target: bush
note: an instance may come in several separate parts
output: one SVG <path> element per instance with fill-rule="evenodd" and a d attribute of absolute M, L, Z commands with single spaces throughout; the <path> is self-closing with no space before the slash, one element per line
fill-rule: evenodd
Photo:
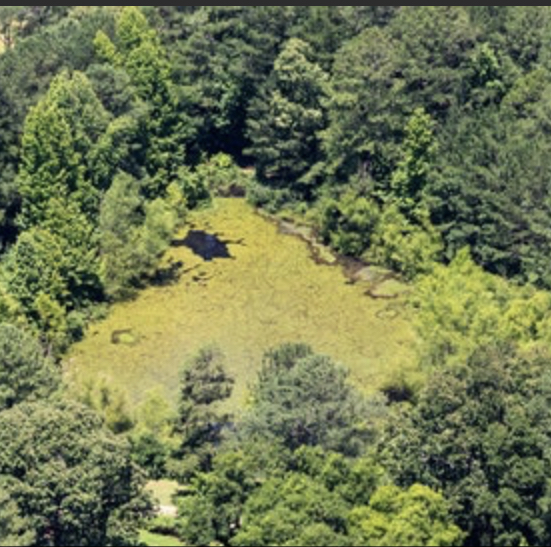
<path fill-rule="evenodd" d="M 196 170 L 197 174 L 204 186 L 212 195 L 224 197 L 242 197 L 246 194 L 246 190 L 252 175 L 237 166 L 231 157 L 226 154 L 220 153 L 213 156 L 199 165 Z"/>
<path fill-rule="evenodd" d="M 401 273 L 407 280 L 411 280 L 420 274 L 429 273 L 443 251 L 443 245 L 439 235 L 429 221 L 422 219 L 419 225 L 411 223 L 400 212 L 396 205 L 390 205 L 382 214 L 379 222 L 373 234 L 371 246 L 363 258 Z"/>
<path fill-rule="evenodd" d="M 277 189 L 271 188 L 255 180 L 250 180 L 247 189 L 247 199 L 249 203 L 255 207 L 261 208 L 265 210 L 270 214 L 274 214 L 278 212 L 288 205 L 294 203 L 297 199 L 291 190 L 287 189 Z"/>
<path fill-rule="evenodd" d="M 330 199 L 321 204 L 321 214 L 318 223 L 318 229 L 323 240 L 338 252 L 350 256 L 360 257 L 369 246 L 374 232 L 379 221 L 380 213 L 377 204 L 367 198 L 358 196 L 357 192 L 349 191 L 340 200 Z"/>

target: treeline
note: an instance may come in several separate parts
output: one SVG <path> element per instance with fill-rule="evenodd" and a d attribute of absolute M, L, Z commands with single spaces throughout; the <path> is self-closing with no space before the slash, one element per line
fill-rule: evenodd
<path fill-rule="evenodd" d="M 164 209 L 178 207 L 181 196 L 191 207 L 208 194 L 194 168 L 216 154 L 225 153 L 242 166 L 255 165 L 257 181 L 248 185 L 249 200 L 271 211 L 285 209 L 310 219 L 322 239 L 341 252 L 395 269 L 410 279 L 431 269 L 434 261 L 450 262 L 459 250 L 468 246 L 476 262 L 488 271 L 543 288 L 551 287 L 546 260 L 549 250 L 547 99 L 549 94 L 548 8 L 527 7 L 237 6 L 136 8 L 19 6 L 2 8 L 1 19 L 6 50 L 0 61 L 0 229 L 5 251 L 25 232 L 30 255 L 40 255 L 39 246 L 73 248 L 76 262 L 91 256 L 89 272 L 51 274 L 78 279 L 63 280 L 58 291 L 66 295 L 46 294 L 38 305 L 39 287 L 29 295 L 14 295 L 37 324 L 53 324 L 61 314 L 83 308 L 89 303 L 122 296 L 149 274 L 173 222 Z M 79 244 L 68 242 L 62 226 L 46 226 L 57 206 L 80 227 Z M 78 330 L 78 325 L 59 325 L 58 330 Z M 68 168 L 61 177 L 56 160 Z M 8 278 L 3 290 L 13 294 Z M 130 226 L 123 242 L 117 237 Z M 123 215 L 112 219 L 121 204 Z M 59 203 L 50 203 L 50 192 Z"/>
<path fill-rule="evenodd" d="M 548 7 L 444 6 L 162 6 L 158 7 L 10 6 L 0 9 L 0 245 L 0 545 L 138 545 L 138 528 L 151 514 L 151 502 L 142 492 L 146 477 L 175 477 L 182 485 L 177 520 L 149 519 L 151 530 L 174 533 L 190 545 L 547 545 L 551 539 L 549 512 L 549 413 L 550 269 L 550 64 Z M 126 414 L 122 400 L 105 385 L 72 402 L 61 384 L 57 359 L 111 301 L 128 297 L 157 276 L 158 262 L 186 213 L 215 194 L 239 190 L 255 205 L 305 219 L 316 227 L 319 237 L 338 251 L 393 269 L 415 283 L 408 305 L 418 329 L 420 378 L 394 377 L 381 393 L 367 398 L 350 385 L 346 371 L 306 346 L 290 345 L 268 351 L 244 416 L 228 416 L 219 409 L 233 387 L 217 351 L 205 349 L 182 372 L 180 407 L 174 415 L 160 397 L 147 401 L 138 420 Z M 236 167 L 255 167 L 255 178 Z"/>

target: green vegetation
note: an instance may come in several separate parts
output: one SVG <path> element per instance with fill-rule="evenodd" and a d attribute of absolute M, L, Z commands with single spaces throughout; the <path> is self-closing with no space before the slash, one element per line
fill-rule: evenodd
<path fill-rule="evenodd" d="M 68 545 L 373 546 L 549 545 L 551 539 L 550 508 L 551 177 L 551 8 L 542 6 L 4 6 L 0 8 L 0 545 L 51 547 Z"/>
<path fill-rule="evenodd" d="M 25 508 L 25 517 L 29 519 L 29 530 L 33 535 L 32 543 L 37 545 L 82 543 L 86 545 L 137 545 L 136 525 L 149 513 L 149 501 L 141 492 L 143 478 L 137 468 L 132 465 L 128 443 L 105 433 L 100 419 L 84 407 L 68 402 L 48 403 L 21 404 L 0 414 L 0 441 L 2 448 L 0 459 L 0 476 L 6 478 L 7 493 L 19 506 Z"/>
<path fill-rule="evenodd" d="M 229 410 L 238 410 L 248 397 L 247 391 L 266 348 L 292 340 L 302 341 L 350 366 L 352 379 L 371 393 L 402 371 L 414 371 L 413 332 L 403 312 L 403 300 L 374 300 L 364 294 L 369 283 L 348 284 L 340 266 L 317 265 L 311 258 L 308 246 L 298 238 L 278 233 L 277 227 L 256 214 L 242 200 L 216 200 L 211 209 L 194 213 L 189 220 L 194 229 L 203 229 L 227 241 L 233 259 L 206 262 L 184 247 L 171 247 L 164 260 L 165 268 L 182 261 L 182 275 L 176 282 L 142 290 L 135 300 L 114 305 L 108 318 L 94 325 L 85 339 L 74 346 L 66 360 L 70 383 L 83 383 L 94 378 L 103 378 L 126 391 L 133 401 L 143 401 L 149 391 L 160 385 L 176 402 L 179 371 L 184 362 L 205 346 L 215 342 L 223 351 L 228 372 L 237 380 Z M 138 340 L 134 345 L 112 344 L 113 332 L 131 329 Z M 175 240 L 182 240 L 187 232 L 182 232 Z"/>
<path fill-rule="evenodd" d="M 152 533 L 143 530 L 140 534 L 140 542 L 148 546 L 155 547 L 180 547 L 184 544 L 180 540 L 166 536 Z"/>

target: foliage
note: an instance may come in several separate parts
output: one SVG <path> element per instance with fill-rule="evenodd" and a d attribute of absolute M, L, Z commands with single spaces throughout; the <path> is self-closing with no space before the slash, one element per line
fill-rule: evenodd
<path fill-rule="evenodd" d="M 22 200 L 22 214 L 19 221 L 26 230 L 51 219 L 55 210 L 51 204 L 57 200 L 73 202 L 91 220 L 98 211 L 98 189 L 94 187 L 91 169 L 91 157 L 95 144 L 107 126 L 107 114 L 94 92 L 90 83 L 84 74 L 76 72 L 71 75 L 63 73 L 53 80 L 46 96 L 30 112 L 26 119 L 22 143 L 22 158 L 18 181 Z"/>
<path fill-rule="evenodd" d="M 58 386 L 59 375 L 52 362 L 44 357 L 42 349 L 34 338 L 18 327 L 3 323 L 0 327 L 0 412 L 23 402 L 38 400 L 50 396 Z"/>
<path fill-rule="evenodd" d="M 353 191 L 348 191 L 340 200 L 330 199 L 320 205 L 321 209 L 319 232 L 323 240 L 340 253 L 350 256 L 360 257 L 370 246 L 380 219 L 380 210 L 375 202 L 365 197 L 359 196 Z"/>
<path fill-rule="evenodd" d="M 452 522 L 448 505 L 442 495 L 425 486 L 415 484 L 404 492 L 395 486 L 384 486 L 378 489 L 371 498 L 368 506 L 354 508 L 349 516 L 350 530 L 355 545 L 378 546 L 394 546 L 425 545 L 447 547 L 462 544 L 463 534 Z"/>
<path fill-rule="evenodd" d="M 348 371 L 334 364 L 328 357 L 316 355 L 309 346 L 298 344 L 287 344 L 266 353 L 256 384 L 252 388 L 252 407 L 245 418 L 244 428 L 248 436 L 278 440 L 293 451 L 301 446 L 317 446 L 353 455 L 358 453 L 373 433 L 372 417 L 377 411 L 377 402 L 370 410 L 367 404 L 348 382 Z"/>
<path fill-rule="evenodd" d="M 0 413 L 0 475 L 8 479 L 7 493 L 14 502 L 24 508 L 29 530 L 36 535 L 35 545 L 67 544 L 98 545 L 138 545 L 137 524 L 148 513 L 149 503 L 140 492 L 143 485 L 141 475 L 131 462 L 127 443 L 108 434 L 102 429 L 101 422 L 95 415 L 85 408 L 72 402 L 22 404 L 10 410 Z"/>
<path fill-rule="evenodd" d="M 208 347 L 203 349 L 183 368 L 180 391 L 180 402 L 177 422 L 175 428 L 175 433 L 179 438 L 179 448 L 176 455 L 184 460 L 183 464 L 178 464 L 184 468 L 182 479 L 186 480 L 190 473 L 209 470 L 215 448 L 220 443 L 224 429 L 229 423 L 231 417 L 219 410 L 219 403 L 230 397 L 232 392 L 234 381 L 232 377 L 228 375 L 223 366 L 223 356 L 218 348 Z M 191 464 L 186 465 L 186 459 L 191 458 Z"/>
<path fill-rule="evenodd" d="M 244 443 L 235 450 L 219 454 L 214 458 L 211 472 L 198 474 L 191 483 L 191 491 L 178 500 L 178 525 L 179 535 L 192 545 L 205 545 L 216 541 L 226 543 L 238 530 L 245 502 L 258 485 L 268 477 L 279 472 L 287 456 L 277 445 L 257 441 L 250 443 Z"/>
<path fill-rule="evenodd" d="M 550 532 L 543 508 L 549 503 L 548 478 L 551 464 L 548 454 L 549 397 L 548 356 L 545 352 L 518 353 L 505 346 L 496 345 L 481 349 L 461 363 L 433 375 L 414 408 L 398 412 L 381 439 L 381 453 L 387 468 L 400 485 L 407 487 L 419 482 L 441 491 L 448 498 L 455 523 L 467 533 L 466 544 L 501 545 L 546 544 Z"/>
<path fill-rule="evenodd" d="M 147 113 L 140 121 L 139 131 L 145 171 L 143 193 L 149 199 L 164 197 L 168 185 L 183 162 L 185 129 L 182 125 L 182 118 L 176 110 L 177 101 L 171 78 L 171 68 L 157 32 L 151 28 L 145 16 L 137 6 L 127 6 L 122 9 L 117 19 L 114 42 L 104 33 L 100 31 L 96 36 L 95 44 L 99 57 L 109 65 L 124 70 L 132 83 L 136 98 L 145 104 Z"/>
<path fill-rule="evenodd" d="M 414 280 L 418 275 L 430 272 L 442 252 L 442 244 L 440 236 L 428 220 L 427 216 L 422 210 L 417 210 L 418 224 L 412 223 L 401 213 L 397 205 L 389 205 L 382 213 L 378 224 L 371 239 L 371 246 L 364 255 L 369 260 L 401 273 L 408 280 Z"/>
<path fill-rule="evenodd" d="M 508 284 L 499 277 L 488 274 L 474 264 L 467 249 L 463 249 L 448 267 L 436 265 L 431 273 L 419 280 L 409 302 L 416 311 L 415 324 L 420 336 L 420 359 L 425 367 L 441 367 L 445 364 L 459 362 L 468 358 L 477 347 L 486 345 L 498 340 L 507 340 L 523 346 L 529 346 L 538 341 L 548 341 L 550 334 L 548 312 L 551 295 L 528 288 L 519 288 Z"/>
<path fill-rule="evenodd" d="M 207 189 L 210 194 L 215 196 L 230 197 L 244 195 L 246 189 L 252 176 L 238 167 L 230 155 L 220 153 L 215 155 L 198 165 L 196 172 L 197 177 L 202 181 L 202 185 Z M 188 192 L 184 191 L 185 196 L 189 196 Z"/>
<path fill-rule="evenodd" d="M 10 497 L 6 483 L 2 480 L 0 483 L 0 546 L 5 547 L 26 547 L 34 544 L 34 535 L 28 521 L 21 516 L 21 512 L 16 502 Z"/>
<path fill-rule="evenodd" d="M 72 247 L 64 238 L 58 237 L 46 229 L 34 228 L 22 234 L 15 246 L 11 248 L 6 260 L 3 274 L 8 291 L 20 305 L 26 317 L 44 333 L 45 340 L 52 351 L 56 352 L 64 348 L 71 337 L 69 318 L 69 312 L 76 309 L 81 301 L 85 303 L 91 301 L 89 295 L 99 291 L 94 260 L 88 260 L 90 254 L 86 247 Z M 84 223 L 76 226 L 73 235 L 79 236 L 83 230 L 85 238 L 88 226 Z"/>
<path fill-rule="evenodd" d="M 402 213 L 406 214 L 409 218 L 414 217 L 430 172 L 432 160 L 436 151 L 436 145 L 433 133 L 434 129 L 434 121 L 421 109 L 416 109 L 406 127 L 404 142 L 402 146 L 402 157 L 399 161 L 391 179 L 392 196 L 397 203 Z"/>
<path fill-rule="evenodd" d="M 114 180 L 112 185 L 103 198 L 99 217 L 100 245 L 102 260 L 102 279 L 107 295 L 114 298 L 126 297 L 139 285 L 145 276 L 154 274 L 160 257 L 167 249 L 174 233 L 177 222 L 178 208 L 181 212 L 180 198 L 176 195 L 175 201 L 169 197 L 165 200 L 158 198 L 148 204 L 140 195 L 140 183 L 127 174 L 120 173 Z"/>
<path fill-rule="evenodd" d="M 248 152 L 254 160 L 259 179 L 268 186 L 283 187 L 291 185 L 299 188 L 311 166 L 319 160 L 319 145 L 318 132 L 325 126 L 325 115 L 322 105 L 326 92 L 326 76 L 319 66 L 308 61 L 311 55 L 309 45 L 295 38 L 287 43 L 275 61 L 273 71 L 267 82 L 265 92 L 252 102 L 249 113 L 249 135 L 252 145 Z"/>
<path fill-rule="evenodd" d="M 339 496 L 331 492 L 312 478 L 298 474 L 293 474 L 287 477 L 272 479 L 263 484 L 246 502 L 242 518 L 243 524 L 239 532 L 230 543 L 235 546 L 305 545 L 309 546 L 322 545 L 348 545 L 346 536 L 345 538 L 347 506 Z"/>

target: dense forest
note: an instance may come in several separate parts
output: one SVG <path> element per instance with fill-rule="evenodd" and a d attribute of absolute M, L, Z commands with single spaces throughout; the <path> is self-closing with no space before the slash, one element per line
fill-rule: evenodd
<path fill-rule="evenodd" d="M 0 546 L 138 545 L 309 546 L 440 546 L 549 545 L 551 534 L 551 8 L 527 6 L 5 6 L 0 8 Z M 182 359 L 177 406 L 160 395 L 147 400 L 139 412 L 130 412 L 121 394 L 104 384 L 76 393 L 67 386 L 63 359 L 94 323 L 176 271 L 160 268 L 161 260 L 191 215 L 221 198 L 244 199 L 264 215 L 307 226 L 338 257 L 384 271 L 409 287 L 399 301 L 415 330 L 416 373 L 395 374 L 382 386 L 359 386 L 345 365 L 296 339 L 268 348 L 250 382 L 247 404 L 237 414 L 227 409 L 236 382 L 226 367 L 224 347 L 206 346 L 190 359 Z M 168 512 L 160 507 L 145 484 L 162 480 L 176 483 Z"/>

